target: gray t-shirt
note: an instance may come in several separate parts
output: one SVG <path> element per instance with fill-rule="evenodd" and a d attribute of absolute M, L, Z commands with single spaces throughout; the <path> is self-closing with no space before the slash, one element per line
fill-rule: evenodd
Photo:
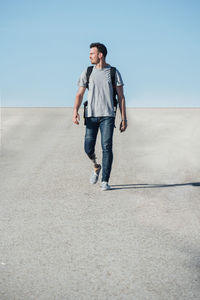
<path fill-rule="evenodd" d="M 110 70 L 111 66 L 109 65 L 101 69 L 97 69 L 95 65 L 93 69 L 89 79 L 88 102 L 88 109 L 86 113 L 86 117 L 95 117 L 110 116 L 115 117 L 113 102 L 113 90 Z M 78 81 L 78 86 L 86 87 L 87 79 L 86 73 L 88 72 L 86 68 L 82 73 Z M 124 84 L 120 73 L 116 68 L 115 82 L 117 86 L 125 85 Z"/>

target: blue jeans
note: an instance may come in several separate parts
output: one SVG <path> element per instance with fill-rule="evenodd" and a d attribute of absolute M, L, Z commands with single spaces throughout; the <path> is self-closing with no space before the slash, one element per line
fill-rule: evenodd
<path fill-rule="evenodd" d="M 113 159 L 112 142 L 115 123 L 115 117 L 90 117 L 86 118 L 86 125 L 85 142 L 84 147 L 86 153 L 91 160 L 94 155 L 95 151 L 95 149 L 96 141 L 99 128 L 100 128 L 101 135 L 102 157 L 102 181 L 109 181 L 111 170 Z"/>

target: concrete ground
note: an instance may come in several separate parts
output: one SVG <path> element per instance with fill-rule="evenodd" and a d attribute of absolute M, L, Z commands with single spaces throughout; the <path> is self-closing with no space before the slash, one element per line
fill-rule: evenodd
<path fill-rule="evenodd" d="M 119 111 L 117 118 L 114 139 L 114 159 L 110 182 L 112 189 L 105 192 L 101 191 L 99 182 L 91 187 L 89 180 L 92 166 L 85 154 L 83 148 L 85 130 L 82 118 L 79 126 L 72 124 L 72 108 L 1 108 L 1 217 L 0 300 L 59 300 L 69 299 L 88 300 L 92 299 L 181 300 L 200 299 L 200 109 L 128 109 L 128 130 L 121 134 L 118 129 L 119 125 Z M 97 143 L 97 157 L 101 161 L 100 139 Z"/>

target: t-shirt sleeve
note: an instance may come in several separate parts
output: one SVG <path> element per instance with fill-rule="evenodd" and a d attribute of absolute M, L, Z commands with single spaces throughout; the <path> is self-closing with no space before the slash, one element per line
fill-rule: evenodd
<path fill-rule="evenodd" d="M 86 87 L 87 82 L 87 78 L 86 73 L 87 73 L 87 69 L 85 70 L 81 73 L 79 80 L 78 78 L 77 86 L 78 85 L 80 87 Z"/>
<path fill-rule="evenodd" d="M 116 69 L 115 78 L 116 86 L 119 86 L 124 85 L 120 72 Z"/>

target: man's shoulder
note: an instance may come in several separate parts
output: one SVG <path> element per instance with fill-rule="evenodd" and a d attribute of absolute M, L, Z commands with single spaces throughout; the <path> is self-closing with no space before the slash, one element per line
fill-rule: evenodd
<path fill-rule="evenodd" d="M 112 66 L 110 65 L 111 70 L 113 70 L 113 72 L 118 73 L 119 73 L 119 69 L 115 66 Z"/>
<path fill-rule="evenodd" d="M 116 70 L 118 69 L 114 66 L 109 64 L 107 64 L 107 67 L 111 70 Z"/>
<path fill-rule="evenodd" d="M 85 76 L 87 72 L 87 68 L 84 68 L 81 73 L 81 76 Z"/>

